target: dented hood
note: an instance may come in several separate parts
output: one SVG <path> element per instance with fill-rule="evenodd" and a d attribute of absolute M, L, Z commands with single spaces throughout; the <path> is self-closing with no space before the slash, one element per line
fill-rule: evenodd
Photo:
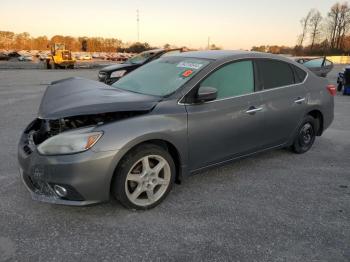
<path fill-rule="evenodd" d="M 54 119 L 72 116 L 97 114 L 115 112 L 140 111 L 150 111 L 161 99 L 160 97 L 150 96 L 131 92 L 115 88 L 99 82 L 80 78 L 70 78 L 51 83 L 47 88 L 41 102 L 38 114 L 38 117 L 44 119 Z"/>

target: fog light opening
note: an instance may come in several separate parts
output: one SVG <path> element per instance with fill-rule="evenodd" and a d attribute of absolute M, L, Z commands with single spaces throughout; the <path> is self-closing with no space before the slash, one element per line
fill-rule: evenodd
<path fill-rule="evenodd" d="M 53 188 L 56 194 L 60 197 L 65 197 L 67 194 L 67 189 L 63 187 L 58 185 L 54 185 L 54 188 Z"/>

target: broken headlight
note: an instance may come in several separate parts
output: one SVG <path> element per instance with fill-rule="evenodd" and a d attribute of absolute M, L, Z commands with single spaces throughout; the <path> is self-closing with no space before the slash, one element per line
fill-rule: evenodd
<path fill-rule="evenodd" d="M 66 132 L 56 135 L 46 140 L 38 146 L 38 150 L 40 154 L 47 155 L 55 155 L 70 154 L 77 153 L 85 151 L 89 149 L 96 144 L 98 140 L 102 137 L 103 133 L 102 131 L 96 132 L 88 132 L 80 130 L 75 130 L 77 131 Z M 90 127 L 87 131 L 91 131 Z"/>

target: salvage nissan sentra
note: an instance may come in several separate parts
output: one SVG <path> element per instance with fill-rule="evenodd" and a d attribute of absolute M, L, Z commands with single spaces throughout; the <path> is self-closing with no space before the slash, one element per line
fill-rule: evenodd
<path fill-rule="evenodd" d="M 85 205 L 106 201 L 113 195 L 126 207 L 134 209 L 149 209 L 159 204 L 167 195 L 175 182 L 180 181 L 184 176 L 246 156 L 273 148 L 290 148 L 297 153 L 304 153 L 310 149 L 314 142 L 333 121 L 335 87 L 328 84 L 326 80 L 315 75 L 302 65 L 282 57 L 268 54 L 238 51 L 206 51 L 202 52 L 191 52 L 160 58 L 130 73 L 111 86 L 94 81 L 77 78 L 66 79 L 51 83 L 44 94 L 37 117 L 24 131 L 19 142 L 18 156 L 22 178 L 34 199 L 46 202 L 71 205 Z"/>

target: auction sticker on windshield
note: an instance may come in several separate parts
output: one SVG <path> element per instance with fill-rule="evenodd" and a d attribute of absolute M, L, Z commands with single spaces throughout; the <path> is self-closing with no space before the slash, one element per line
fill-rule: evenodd
<path fill-rule="evenodd" d="M 194 71 L 190 69 L 185 71 L 182 73 L 183 78 L 184 77 L 189 77 L 193 72 Z"/>
<path fill-rule="evenodd" d="M 177 67 L 186 68 L 198 70 L 199 69 L 203 66 L 203 64 L 190 62 L 183 61 L 181 62 L 177 65 Z"/>

